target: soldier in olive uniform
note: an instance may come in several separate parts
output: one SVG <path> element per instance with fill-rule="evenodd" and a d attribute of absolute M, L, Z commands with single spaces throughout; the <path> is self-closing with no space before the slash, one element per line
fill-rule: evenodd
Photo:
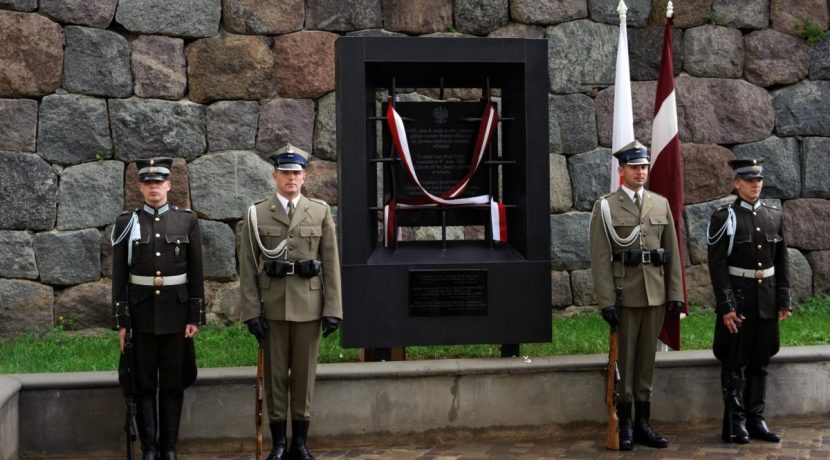
<path fill-rule="evenodd" d="M 242 319 L 264 349 L 269 423 L 274 445 L 267 459 L 313 459 L 306 446 L 321 332 L 324 338 L 337 329 L 342 316 L 339 261 L 334 222 L 329 205 L 323 201 L 308 198 L 301 194 L 309 154 L 289 144 L 271 155 L 275 168 L 272 176 L 278 189 L 275 195 L 250 207 L 243 223 L 239 253 Z M 288 416 L 289 396 L 292 433 L 290 449 L 286 452 L 286 421 Z"/>
<path fill-rule="evenodd" d="M 137 421 L 144 460 L 175 459 L 184 389 L 195 380 L 196 366 L 192 338 L 204 322 L 203 300 L 204 296 L 202 258 L 200 230 L 196 214 L 189 210 L 170 205 L 166 199 L 171 186 L 169 179 L 172 158 L 155 158 L 137 161 L 139 187 L 144 199 L 144 205 L 136 210 L 123 213 L 117 218 L 111 238 L 113 246 L 112 293 L 114 326 L 119 332 L 121 349 L 123 353 L 126 335 L 132 333 L 137 407 Z M 158 392 L 158 424 L 156 405 Z"/>
<path fill-rule="evenodd" d="M 652 447 L 663 448 L 668 446 L 667 440 L 655 432 L 649 424 L 650 404 L 657 339 L 666 314 L 678 317 L 682 308 L 683 295 L 681 265 L 674 224 L 668 202 L 664 197 L 644 189 L 649 170 L 649 156 L 645 147 L 635 141 L 613 154 L 619 161 L 619 173 L 624 181 L 616 192 L 601 197 L 594 206 L 590 229 L 591 266 L 597 300 L 602 309 L 602 317 L 612 326 L 619 325 L 619 366 L 621 377 L 620 399 L 617 405 L 619 421 L 620 450 L 631 450 L 634 442 Z M 635 407 L 635 419 L 632 427 L 631 410 L 632 400 Z"/>
<path fill-rule="evenodd" d="M 733 184 L 737 197 L 734 202 L 715 211 L 711 218 L 707 235 L 709 239 L 708 264 L 716 301 L 717 318 L 713 348 L 714 354 L 722 363 L 722 386 L 725 404 L 722 438 L 725 442 L 746 443 L 752 438 L 772 442 L 780 442 L 780 437 L 769 429 L 763 416 L 765 405 L 767 366 L 770 359 L 779 349 L 778 321 L 788 318 L 792 312 L 789 289 L 787 245 L 784 239 L 782 210 L 760 202 L 760 195 L 763 184 L 762 160 L 742 159 L 729 162 L 735 173 Z"/>

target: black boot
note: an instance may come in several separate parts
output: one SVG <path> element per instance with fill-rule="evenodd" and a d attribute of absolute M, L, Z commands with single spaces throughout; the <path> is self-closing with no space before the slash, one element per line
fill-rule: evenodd
<path fill-rule="evenodd" d="M 270 422 L 270 429 L 273 442 L 273 446 L 269 454 L 266 458 L 266 460 L 285 460 L 287 455 L 286 442 L 286 422 L 283 420 L 278 420 L 276 421 Z"/>
<path fill-rule="evenodd" d="M 310 422 L 306 420 L 292 420 L 292 431 L 291 444 L 287 459 L 290 460 L 314 460 L 306 445 L 308 431 Z"/>
<path fill-rule="evenodd" d="M 620 402 L 617 405 L 617 411 L 619 431 L 619 449 L 622 451 L 632 450 L 633 446 L 633 429 L 631 415 L 631 402 Z"/>
<path fill-rule="evenodd" d="M 160 426 L 159 434 L 160 456 L 160 460 L 177 460 L 176 445 L 178 437 L 183 398 L 183 394 L 160 394 L 159 398 Z"/>
<path fill-rule="evenodd" d="M 654 431 L 649 422 L 650 414 L 650 401 L 634 401 L 635 408 L 634 437 L 634 442 L 654 448 L 664 448 L 668 447 L 668 440 Z"/>
<path fill-rule="evenodd" d="M 137 399 L 136 404 L 137 413 L 136 418 L 139 438 L 141 443 L 142 455 L 142 460 L 156 460 L 158 455 L 158 444 L 156 438 L 157 427 L 156 402 L 154 396 L 145 396 Z"/>
<path fill-rule="evenodd" d="M 747 374 L 747 387 L 744 397 L 747 413 L 746 427 L 750 438 L 757 439 L 768 442 L 780 442 L 781 439 L 779 435 L 769 430 L 763 415 L 765 407 L 766 383 L 766 375 L 753 375 Z"/>
<path fill-rule="evenodd" d="M 724 416 L 721 437 L 723 441 L 728 443 L 745 444 L 749 442 L 749 436 L 746 427 L 746 418 L 743 403 L 743 382 L 740 371 L 731 371 L 724 368 L 721 373 L 722 389 L 724 397 Z"/>

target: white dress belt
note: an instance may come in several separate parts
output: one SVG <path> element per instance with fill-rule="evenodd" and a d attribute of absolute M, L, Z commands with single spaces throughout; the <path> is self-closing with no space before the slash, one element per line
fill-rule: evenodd
<path fill-rule="evenodd" d="M 153 286 L 157 287 L 177 285 L 182 285 L 187 283 L 187 273 L 183 274 L 170 276 L 146 276 L 130 274 L 130 283 L 132 284 L 146 286 Z"/>
<path fill-rule="evenodd" d="M 770 267 L 766 269 L 757 269 L 759 270 L 746 269 L 732 266 L 728 266 L 728 271 L 729 275 L 748 278 L 761 279 L 773 276 L 775 273 L 775 267 Z"/>

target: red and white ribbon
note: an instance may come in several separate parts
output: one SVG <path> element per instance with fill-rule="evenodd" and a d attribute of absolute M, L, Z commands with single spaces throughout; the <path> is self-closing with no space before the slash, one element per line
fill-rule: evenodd
<path fill-rule="evenodd" d="M 425 202 L 397 203 L 399 207 L 404 207 L 408 204 L 444 205 L 448 206 L 461 205 L 486 205 L 490 203 L 494 240 L 501 242 L 506 242 L 506 225 L 504 208 L 503 204 L 493 202 L 488 194 L 464 198 L 456 198 L 464 192 L 478 168 L 495 131 L 499 118 L 494 104 L 490 100 L 486 101 L 469 170 L 465 176 L 446 192 L 440 196 L 432 194 L 424 188 L 417 176 L 410 151 L 403 121 L 395 109 L 391 96 L 387 105 L 387 120 L 395 147 L 406 171 L 427 199 Z M 393 199 L 384 208 L 384 243 L 386 247 L 391 246 L 396 237 L 394 213 L 396 204 Z"/>

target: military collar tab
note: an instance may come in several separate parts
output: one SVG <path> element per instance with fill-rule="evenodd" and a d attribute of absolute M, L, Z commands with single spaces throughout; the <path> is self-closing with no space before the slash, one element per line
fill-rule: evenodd
<path fill-rule="evenodd" d="M 749 203 L 745 201 L 741 200 L 740 205 L 743 208 L 751 211 L 755 211 L 761 207 L 761 200 L 756 201 L 754 204 Z"/>
<path fill-rule="evenodd" d="M 168 203 L 156 209 L 149 205 L 145 203 L 143 209 L 147 213 L 151 215 L 161 215 L 165 213 L 171 209 Z"/>

